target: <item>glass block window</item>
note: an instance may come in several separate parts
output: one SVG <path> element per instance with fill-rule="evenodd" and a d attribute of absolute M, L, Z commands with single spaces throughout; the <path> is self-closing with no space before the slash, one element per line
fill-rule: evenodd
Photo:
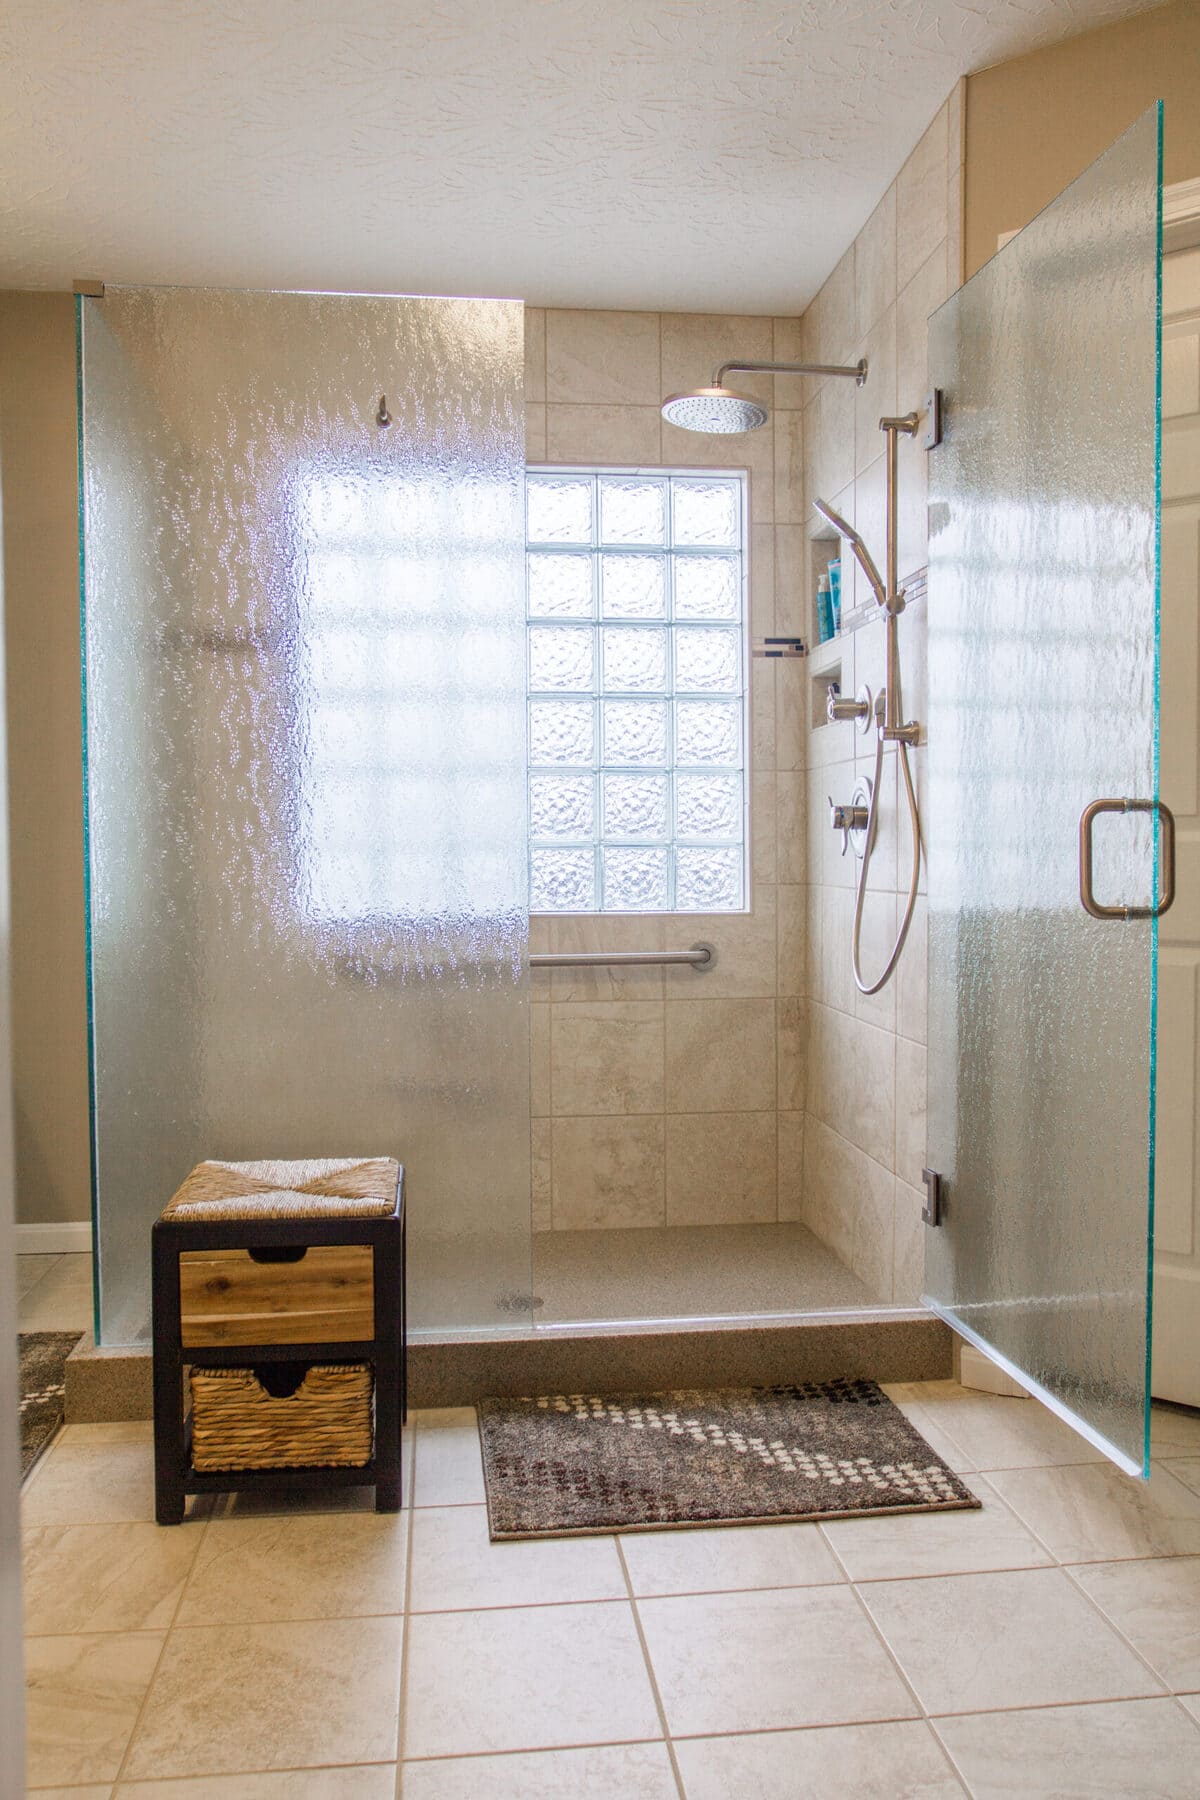
<path fill-rule="evenodd" d="M 532 912 L 737 911 L 746 905 L 746 497 L 744 476 L 722 473 L 537 468 L 527 474 L 527 547 L 531 905 Z"/>

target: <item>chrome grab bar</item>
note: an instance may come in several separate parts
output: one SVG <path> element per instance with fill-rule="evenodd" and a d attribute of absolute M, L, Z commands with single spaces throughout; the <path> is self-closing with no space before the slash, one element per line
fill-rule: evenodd
<path fill-rule="evenodd" d="M 1091 802 L 1081 813 L 1079 828 L 1080 903 L 1091 916 L 1101 920 L 1129 920 L 1161 917 L 1173 904 L 1176 891 L 1175 864 L 1175 820 L 1170 808 L 1160 801 L 1123 798 L 1102 798 Z M 1154 906 L 1103 905 L 1096 901 L 1093 889 L 1093 855 L 1092 828 L 1096 817 L 1102 813 L 1135 813 L 1155 813 L 1163 828 L 1161 835 L 1162 850 L 1161 863 L 1162 894 Z"/>
<path fill-rule="evenodd" d="M 717 957 L 713 944 L 698 943 L 685 950 L 671 951 L 557 952 L 531 953 L 529 959 L 530 968 L 547 968 L 585 966 L 642 966 L 672 964 L 687 964 L 699 969 L 711 968 Z"/>

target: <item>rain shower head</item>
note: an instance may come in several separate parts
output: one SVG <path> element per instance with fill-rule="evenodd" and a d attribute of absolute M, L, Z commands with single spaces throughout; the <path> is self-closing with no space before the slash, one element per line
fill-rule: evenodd
<path fill-rule="evenodd" d="M 867 361 L 863 359 L 851 367 L 807 364 L 759 362 L 728 362 L 716 369 L 711 386 L 669 396 L 661 406 L 662 415 L 668 422 L 684 429 L 711 434 L 735 434 L 759 428 L 767 422 L 770 413 L 766 405 L 725 386 L 725 379 L 729 372 L 850 376 L 861 386 L 866 381 Z"/>
<path fill-rule="evenodd" d="M 687 430 L 711 434 L 729 434 L 745 432 L 759 428 L 767 422 L 769 415 L 767 407 L 756 400 L 720 385 L 716 385 L 670 396 L 662 403 L 662 417 L 672 424 Z"/>

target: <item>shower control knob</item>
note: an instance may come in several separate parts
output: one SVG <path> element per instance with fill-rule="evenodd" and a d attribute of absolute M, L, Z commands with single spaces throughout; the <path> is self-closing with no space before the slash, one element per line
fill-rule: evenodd
<path fill-rule="evenodd" d="M 841 853 L 844 857 L 850 845 L 852 832 L 865 831 L 869 821 L 869 810 L 867 806 L 853 803 L 849 804 L 834 803 L 831 797 L 827 797 L 830 808 L 831 825 L 834 830 L 842 833 L 843 840 Z"/>
<path fill-rule="evenodd" d="M 858 723 L 860 731 L 864 732 L 869 729 L 873 712 L 871 691 L 865 686 L 860 688 L 856 697 L 852 699 L 842 697 L 838 686 L 835 682 L 828 688 L 826 709 L 828 721 L 832 723 L 854 721 Z"/>

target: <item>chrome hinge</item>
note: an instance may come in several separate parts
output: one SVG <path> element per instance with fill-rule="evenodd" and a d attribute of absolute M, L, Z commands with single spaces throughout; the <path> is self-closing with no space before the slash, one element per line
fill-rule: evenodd
<path fill-rule="evenodd" d="M 922 442 L 927 452 L 941 445 L 943 437 L 943 390 L 935 387 L 925 399 L 926 428 Z"/>
<path fill-rule="evenodd" d="M 922 1209 L 921 1217 L 923 1222 L 930 1227 L 940 1226 L 942 1222 L 942 1177 L 938 1172 L 925 1167 L 922 1171 L 922 1179 L 926 1189 L 926 1199 Z"/>

